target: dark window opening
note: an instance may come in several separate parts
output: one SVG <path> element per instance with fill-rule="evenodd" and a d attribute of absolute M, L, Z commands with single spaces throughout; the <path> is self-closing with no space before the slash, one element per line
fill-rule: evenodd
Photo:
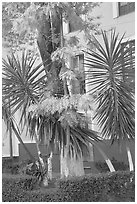
<path fill-rule="evenodd" d="M 84 69 L 84 54 L 79 54 L 81 55 L 77 55 L 73 57 L 72 58 L 72 65 L 73 69 L 79 71 L 83 71 Z"/>
<path fill-rule="evenodd" d="M 79 73 L 78 74 L 78 78 L 77 76 L 78 81 L 76 82 L 75 80 L 74 85 L 74 87 L 75 91 L 73 92 L 83 94 L 86 92 L 85 87 L 85 83 L 84 68 L 84 54 L 80 54 L 78 55 L 77 55 L 73 57 L 72 58 L 72 64 L 71 64 L 74 71 L 75 72 Z"/>
<path fill-rule="evenodd" d="M 127 14 L 135 11 L 135 2 L 119 2 L 119 16 L 126 15 Z"/>
<path fill-rule="evenodd" d="M 76 31 L 75 30 L 75 28 L 72 23 L 69 22 L 69 33 L 72 32 Z"/>

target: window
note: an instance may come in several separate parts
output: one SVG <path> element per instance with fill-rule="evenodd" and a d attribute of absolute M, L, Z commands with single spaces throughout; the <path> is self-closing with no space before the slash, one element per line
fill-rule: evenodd
<path fill-rule="evenodd" d="M 69 23 L 69 33 L 72 32 L 76 31 L 75 27 L 70 21 Z"/>
<path fill-rule="evenodd" d="M 119 16 L 126 15 L 127 14 L 135 11 L 135 2 L 119 2 Z"/>
<path fill-rule="evenodd" d="M 127 54 L 126 53 L 127 57 L 126 55 L 126 61 L 129 61 L 130 62 L 130 66 L 125 65 L 124 58 L 122 62 L 122 67 L 123 79 L 125 83 L 126 81 L 133 90 L 135 89 L 135 40 L 131 40 L 131 41 L 124 43 L 122 43 L 121 47 L 121 49 L 122 47 L 121 52 L 123 52 L 123 49 L 129 48 Z"/>
<path fill-rule="evenodd" d="M 72 32 L 73 32 L 77 31 L 81 29 L 83 25 L 81 19 L 81 18 L 76 15 L 75 14 L 74 18 L 72 17 L 73 20 L 70 20 L 69 23 L 69 33 Z"/>
<path fill-rule="evenodd" d="M 79 70 L 79 56 L 76 56 L 72 58 L 73 68 L 73 69 L 78 70 Z"/>
<path fill-rule="evenodd" d="M 73 84 L 74 90 L 74 92 L 78 94 L 79 93 L 83 94 L 84 92 L 85 94 L 85 84 L 84 69 L 84 54 L 79 54 L 81 55 L 77 55 L 73 57 L 72 56 L 71 64 L 74 71 L 75 72 L 78 74 L 77 80 L 78 79 L 76 83 L 76 79 Z"/>
<path fill-rule="evenodd" d="M 84 61 L 84 54 L 79 54 L 81 55 L 77 55 L 73 57 L 72 58 L 72 66 L 74 70 L 79 71 L 83 71 L 84 67 L 83 65 Z"/>

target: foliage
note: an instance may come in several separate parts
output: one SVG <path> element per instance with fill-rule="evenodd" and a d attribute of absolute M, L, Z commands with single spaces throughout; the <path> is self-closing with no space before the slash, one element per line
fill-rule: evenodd
<path fill-rule="evenodd" d="M 14 52 L 18 50 L 19 50 L 23 49 L 25 44 L 28 42 L 28 46 L 29 44 L 31 45 L 32 41 L 34 44 L 35 35 L 29 32 L 26 36 L 22 35 L 18 35 L 20 34 L 18 32 L 14 32 L 13 27 L 15 19 L 16 19 L 22 16 L 26 9 L 30 6 L 30 2 L 16 2 L 12 3 L 8 2 L 3 2 L 2 5 L 2 30 L 3 46 L 9 48 Z"/>
<path fill-rule="evenodd" d="M 27 54 L 23 53 L 21 60 L 13 54 L 11 57 L 8 57 L 8 62 L 5 60 L 3 60 L 3 116 L 6 122 L 9 123 L 19 140 L 20 142 L 20 131 L 17 125 L 13 120 L 12 115 L 19 110 L 21 111 L 20 122 L 23 121 L 32 138 L 36 136 L 39 142 L 50 146 L 53 151 L 56 147 L 61 150 L 62 145 L 67 145 L 68 134 L 66 130 L 69 125 L 70 129 L 70 136 L 69 151 L 69 155 L 76 155 L 76 157 L 83 152 L 83 147 L 84 145 L 88 151 L 89 149 L 89 142 L 93 143 L 99 140 L 99 138 L 96 132 L 87 129 L 87 124 L 86 117 L 82 114 L 77 111 L 78 107 L 80 109 L 84 107 L 82 102 L 83 96 L 79 95 L 70 97 L 66 97 L 58 98 L 51 96 L 44 100 L 45 95 L 44 91 L 46 74 L 43 74 L 44 68 L 41 68 L 42 64 L 39 65 L 33 68 L 34 62 L 35 64 L 35 59 L 27 59 Z M 90 104 L 91 97 L 85 95 L 84 100 L 84 104 L 86 98 Z M 11 114 L 7 114 L 7 107 L 11 109 Z M 30 112 L 26 113 L 29 108 Z M 29 106 L 34 103 L 36 105 Z"/>
<path fill-rule="evenodd" d="M 16 158 L 13 157 L 13 159 L 7 158 L 2 158 L 2 173 L 11 173 L 12 167 L 15 166 L 17 167 L 15 170 L 17 174 L 18 162 L 18 158 L 14 157 Z"/>
<path fill-rule="evenodd" d="M 105 202 L 109 201 L 109 202 L 113 201 L 117 202 L 118 201 L 134 201 L 135 191 L 134 187 L 135 183 L 134 173 L 132 172 L 112 172 L 114 173 L 101 174 L 89 176 L 80 177 L 74 178 L 67 180 L 60 180 L 58 183 L 58 187 L 62 195 L 63 201 L 70 202 L 97 202 L 102 201 L 100 202 Z M 131 180 L 132 177 L 132 182 Z"/>
<path fill-rule="evenodd" d="M 3 202 L 21 202 L 46 201 L 53 201 L 56 199 L 57 195 L 55 194 L 56 190 L 56 188 L 52 190 L 53 189 L 40 189 L 38 185 L 36 177 L 20 175 L 17 175 L 3 174 L 2 185 L 2 198 Z"/>
<path fill-rule="evenodd" d="M 70 96 L 64 96 L 60 98 L 55 97 L 51 96 L 50 96 L 43 100 L 39 103 L 35 105 L 31 105 L 29 108 L 30 113 L 32 110 L 33 114 L 44 115 L 49 115 L 50 113 L 53 114 L 57 112 L 60 114 L 65 111 L 69 110 L 70 109 L 81 111 L 84 109 L 91 109 L 93 108 L 91 104 L 91 103 L 93 100 L 92 96 L 86 94 L 80 95 L 82 94 L 74 94 Z"/>
<path fill-rule="evenodd" d="M 69 126 L 70 141 L 69 142 L 69 152 L 70 154 L 78 156 L 82 152 L 84 154 L 82 146 L 83 147 L 84 145 L 88 152 L 89 150 L 89 143 L 95 144 L 98 140 L 99 142 L 99 137 L 97 133 L 87 128 L 87 120 L 84 114 L 78 112 L 78 107 L 82 107 L 81 95 L 74 95 L 70 96 L 65 96 L 61 98 L 51 97 L 48 98 L 39 103 L 40 104 L 30 106 L 29 111 L 28 117 L 29 125 L 29 131 L 32 138 L 36 135 L 38 135 L 38 136 L 40 143 L 50 146 L 53 151 L 58 147 L 60 151 L 62 146 L 64 147 L 67 143 L 68 137 L 68 133 L 67 131 Z M 89 97 L 87 97 L 87 100 L 92 99 Z"/>
<path fill-rule="evenodd" d="M 25 47 L 32 52 L 38 55 L 39 57 L 38 51 L 36 48 L 35 43 L 40 25 L 42 24 L 42 16 L 45 15 L 48 21 L 51 21 L 53 26 L 56 19 L 56 13 L 63 12 L 63 17 L 67 22 L 71 22 L 71 27 L 83 30 L 85 30 L 85 34 L 90 33 L 91 29 L 96 31 L 98 27 L 94 22 L 95 18 L 90 14 L 93 8 L 100 5 L 99 3 L 87 2 L 54 2 L 50 3 L 46 2 L 32 2 L 34 3 L 26 2 L 3 2 L 2 7 L 2 11 L 3 35 L 4 41 L 3 45 L 12 49 L 12 51 L 16 51 L 24 48 Z M 54 34 L 54 44 L 56 48 L 59 41 L 59 36 Z M 85 14 L 86 18 L 82 19 L 80 16 Z M 56 30 L 55 26 L 51 27 L 52 30 Z M 52 38 L 53 36 L 51 35 L 48 37 Z M 44 31 L 43 34 L 44 36 Z"/>
<path fill-rule="evenodd" d="M 32 175 L 36 173 L 37 168 L 34 168 L 37 166 L 33 166 L 33 168 L 30 174 L 29 169 L 29 165 L 34 163 L 34 160 L 29 159 L 24 161 L 21 161 L 21 162 L 16 158 L 11 159 L 7 158 L 5 159 L 3 159 L 2 162 L 2 172 L 5 173 L 10 173 L 15 175 L 19 174 L 22 175 L 22 174 L 24 175 L 29 174 L 27 175 Z"/>
<path fill-rule="evenodd" d="M 3 75 L 2 82 L 3 100 L 4 104 L 2 104 L 6 107 L 10 107 L 12 114 L 11 112 L 12 115 L 18 110 L 22 108 L 22 112 L 21 119 L 25 116 L 25 112 L 29 105 L 32 103 L 36 102 L 42 93 L 43 83 L 45 82 L 43 82 L 46 76 L 43 72 L 45 71 L 41 64 L 38 65 L 34 67 L 34 63 L 36 62 L 36 58 L 32 58 L 28 60 L 28 54 L 22 51 L 22 55 L 20 59 L 18 55 L 17 56 L 13 54 L 11 56 L 7 56 L 7 60 L 3 59 Z"/>
<path fill-rule="evenodd" d="M 121 43 L 123 39 L 124 35 L 119 39 L 119 34 L 116 34 L 115 30 L 111 30 L 110 36 L 105 33 L 107 32 L 103 31 L 102 32 L 103 46 L 94 35 L 91 41 L 97 50 L 91 50 L 87 52 L 88 56 L 85 61 L 85 65 L 88 69 L 87 76 L 88 82 L 91 86 L 90 94 L 96 95 L 96 101 L 98 106 L 95 117 L 100 125 L 102 133 L 105 138 L 111 138 L 113 143 L 115 140 L 119 141 L 123 139 L 134 139 L 135 132 L 134 99 L 133 89 L 129 85 L 123 78 L 123 69 L 125 70 L 126 76 L 134 77 L 134 70 L 135 66 L 134 51 L 133 49 L 127 46 L 126 42 L 123 49 L 121 46 Z M 132 50 L 133 56 L 131 60 L 130 54 Z"/>
<path fill-rule="evenodd" d="M 23 184 L 28 182 L 28 185 L 32 181 L 30 176 L 27 180 L 22 178 L 10 176 L 10 177 L 6 175 L 3 179 L 3 186 L 2 191 L 3 189 L 2 196 L 3 202 L 60 202 L 104 202 L 109 202 L 113 201 L 118 202 L 133 202 L 135 199 L 135 183 L 134 172 L 117 172 L 113 173 L 101 174 L 74 178 L 67 180 L 58 180 L 56 188 L 37 189 L 33 190 L 33 188 L 28 188 Z"/>
<path fill-rule="evenodd" d="M 13 185 L 15 189 L 13 190 L 17 189 L 16 190 L 18 189 L 23 190 L 32 190 L 37 188 L 38 187 L 37 182 L 38 182 L 36 177 L 24 175 L 15 175 L 7 174 L 3 174 L 3 187 L 4 185 L 7 186 L 9 185 L 9 189 L 10 187 L 12 191 Z"/>

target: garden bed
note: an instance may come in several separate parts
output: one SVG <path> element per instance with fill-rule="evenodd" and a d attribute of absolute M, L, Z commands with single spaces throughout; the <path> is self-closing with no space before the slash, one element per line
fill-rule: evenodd
<path fill-rule="evenodd" d="M 117 202 L 133 202 L 135 199 L 135 183 L 134 172 L 122 171 L 117 172 L 109 173 L 100 173 L 96 175 L 87 175 L 83 177 L 78 177 L 67 179 L 63 179 L 54 180 L 53 183 L 46 188 L 40 188 L 37 184 L 35 177 L 19 175 L 13 175 L 3 174 L 2 189 L 2 198 L 3 202 L 62 202 L 112 202 L 110 201 Z"/>

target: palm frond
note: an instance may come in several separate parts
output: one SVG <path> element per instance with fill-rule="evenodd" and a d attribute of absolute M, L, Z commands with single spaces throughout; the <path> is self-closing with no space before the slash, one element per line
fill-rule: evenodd
<path fill-rule="evenodd" d="M 131 59 L 130 55 L 131 51 L 131 48 L 125 45 L 124 48 L 121 45 L 124 35 L 119 40 L 119 36 L 115 31 L 111 31 L 110 39 L 106 32 L 102 31 L 102 37 L 104 45 L 100 44 L 97 38 L 93 37 L 93 43 L 97 51 L 92 51 L 86 52 L 88 56 L 85 61 L 85 65 L 88 69 L 87 74 L 88 85 L 92 88 L 90 89 L 89 93 L 96 94 L 96 101 L 98 105 L 95 116 L 102 131 L 102 135 L 106 138 L 110 138 L 113 140 L 117 140 L 134 138 L 135 130 L 134 132 L 135 127 L 134 106 L 134 92 L 130 84 L 125 81 L 123 74 L 123 68 L 126 77 L 133 77 L 135 68 L 135 64 L 134 53 Z M 132 49 L 133 54 L 135 49 Z"/>
<path fill-rule="evenodd" d="M 17 56 L 13 54 L 11 56 L 7 56 L 7 60 L 3 59 L 3 63 L 2 68 L 3 68 L 2 89 L 3 98 L 8 107 L 8 103 L 10 102 L 11 113 L 13 114 L 18 110 L 22 108 L 21 119 L 25 118 L 25 109 L 32 103 L 36 102 L 39 98 L 42 91 L 41 85 L 46 76 L 44 68 L 42 68 L 42 63 L 41 63 L 36 66 L 35 67 L 36 57 L 35 59 L 31 58 L 28 60 L 28 54 L 24 52 L 23 52 L 21 57 Z"/>
<path fill-rule="evenodd" d="M 30 133 L 32 136 L 37 133 L 39 140 L 42 144 L 45 140 L 45 144 L 50 145 L 53 151 L 55 151 L 55 149 L 59 149 L 61 151 L 62 146 L 65 147 L 67 143 L 68 139 L 68 133 L 67 135 L 68 127 L 69 127 L 70 134 L 69 145 L 69 155 L 73 154 L 77 155 L 77 158 L 83 151 L 83 146 L 85 147 L 88 152 L 89 150 L 89 142 L 92 143 L 95 141 L 99 141 L 99 137 L 97 133 L 93 131 L 86 128 L 87 124 L 87 120 L 84 114 L 80 113 L 77 111 L 78 105 L 80 100 L 81 96 L 77 95 L 77 96 L 74 101 L 74 96 L 72 97 L 62 97 L 61 99 L 53 97 L 48 98 L 42 102 L 36 105 L 32 105 L 29 109 L 30 122 L 29 125 L 30 129 Z M 91 99 L 87 96 L 87 100 Z"/>

